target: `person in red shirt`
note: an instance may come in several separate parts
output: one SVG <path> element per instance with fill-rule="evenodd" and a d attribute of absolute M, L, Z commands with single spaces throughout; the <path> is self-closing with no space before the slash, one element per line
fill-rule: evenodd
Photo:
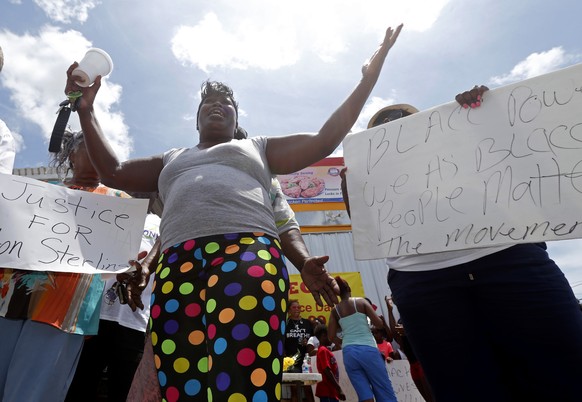
<path fill-rule="evenodd" d="M 376 341 L 379 350 L 382 354 L 385 360 L 389 362 L 394 361 L 390 355 L 393 351 L 392 345 L 387 340 L 386 330 L 383 328 L 379 328 L 372 325 L 371 331 Z"/>
<path fill-rule="evenodd" d="M 314 331 L 314 336 L 316 336 L 320 343 L 317 352 L 317 371 L 322 374 L 322 381 L 317 384 L 315 395 L 320 398 L 320 402 L 338 402 L 338 400 L 346 401 L 346 397 L 339 383 L 339 370 L 337 362 L 333 354 L 328 347 L 332 344 L 328 337 L 327 326 L 324 324 L 319 324 Z"/>

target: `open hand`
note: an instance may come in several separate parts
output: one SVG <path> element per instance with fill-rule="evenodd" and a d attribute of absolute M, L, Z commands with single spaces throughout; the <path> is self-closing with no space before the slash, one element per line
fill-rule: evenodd
<path fill-rule="evenodd" d="M 149 272 L 149 268 L 147 264 L 142 265 L 142 264 L 135 260 L 130 260 L 129 264 L 137 269 L 135 271 L 122 273 L 117 275 L 117 282 L 124 283 L 127 293 L 127 304 L 134 312 L 138 307 L 142 310 L 145 308 L 141 299 L 141 294 L 148 284 Z M 142 251 L 138 255 L 137 259 L 139 260 L 146 257 L 147 253 L 146 251 Z"/>
<path fill-rule="evenodd" d="M 394 31 L 391 27 L 388 27 L 383 41 L 380 46 L 366 63 L 362 66 L 362 74 L 364 78 L 369 77 L 375 79 L 377 78 L 381 70 L 384 61 L 389 51 L 396 41 L 404 24 L 400 24 Z"/>
<path fill-rule="evenodd" d="M 324 264 L 329 260 L 329 256 L 321 256 L 319 257 L 311 257 L 306 260 L 301 271 L 301 275 L 303 282 L 311 293 L 318 306 L 323 307 L 323 304 L 321 298 L 322 297 L 329 306 L 332 307 L 339 302 L 337 295 L 339 295 L 339 287 L 336 281 L 327 271 Z"/>

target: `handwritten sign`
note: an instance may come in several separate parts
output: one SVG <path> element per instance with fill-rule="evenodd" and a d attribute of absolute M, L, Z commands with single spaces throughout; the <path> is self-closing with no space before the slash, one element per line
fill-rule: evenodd
<path fill-rule="evenodd" d="M 348 170 L 348 189 L 351 208 L 356 259 L 371 259 L 509 244 L 578 238 L 582 236 L 582 64 L 486 92 L 481 108 L 465 109 L 453 102 L 349 136 L 344 140 L 344 156 Z"/>
<path fill-rule="evenodd" d="M 73 190 L 29 178 L 0 174 L 0 267 L 29 270 L 92 273 L 104 273 L 121 272 L 128 269 L 128 260 L 136 257 L 142 236 L 148 201 L 105 196 L 77 190 Z"/>
<path fill-rule="evenodd" d="M 394 391 L 396 395 L 398 402 L 424 402 L 425 400 L 420 394 L 411 376 L 410 367 L 408 360 L 396 360 L 386 364 L 387 371 Z M 333 352 L 338 364 L 339 372 L 339 382 L 346 397 L 346 402 L 358 402 L 358 397 L 346 373 L 345 368 L 342 349 Z M 312 356 L 311 361 L 313 372 L 317 372 L 317 358 Z M 315 391 L 315 386 L 312 387 Z"/>
<path fill-rule="evenodd" d="M 424 402 L 425 400 L 421 395 L 412 378 L 408 360 L 395 360 L 387 364 L 388 373 L 394 390 L 398 400 L 398 402 Z"/>

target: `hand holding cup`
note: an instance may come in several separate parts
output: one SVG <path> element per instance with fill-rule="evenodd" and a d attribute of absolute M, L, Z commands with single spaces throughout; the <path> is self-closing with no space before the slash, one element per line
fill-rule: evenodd
<path fill-rule="evenodd" d="M 72 76 L 76 77 L 75 83 L 81 87 L 87 87 L 94 83 L 97 76 L 105 76 L 111 73 L 113 66 L 112 58 L 104 50 L 96 48 L 90 48 L 87 52 L 76 68 L 72 72 Z"/>

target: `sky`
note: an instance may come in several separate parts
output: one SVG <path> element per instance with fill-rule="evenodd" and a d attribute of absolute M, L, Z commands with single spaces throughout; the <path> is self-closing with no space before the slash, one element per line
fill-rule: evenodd
<path fill-rule="evenodd" d="M 104 79 L 96 103 L 96 112 L 105 133 L 121 160 L 158 154 L 172 147 L 196 145 L 198 138 L 195 121 L 200 85 L 207 79 L 224 81 L 233 87 L 240 106 L 239 124 L 252 135 L 275 136 L 298 132 L 316 132 L 361 78 L 361 66 L 379 44 L 387 27 L 404 23 L 403 31 L 389 55 L 379 80 L 352 131 L 362 131 L 373 113 L 391 103 L 410 103 L 422 110 L 452 101 L 455 95 L 480 83 L 495 88 L 582 62 L 582 25 L 579 20 L 582 4 L 577 0 L 542 1 L 468 0 L 297 0 L 290 2 L 263 0 L 2 0 L 0 4 L 0 43 L 5 59 L 0 78 L 0 130 L 10 130 L 17 141 L 16 168 L 48 165 L 48 142 L 59 104 L 64 98 L 65 71 L 73 61 L 79 61 L 91 46 L 107 50 L 115 64 L 112 73 Z M 582 298 L 582 240 L 548 242 L 551 257 L 559 263 L 578 298 Z M 80 129 L 74 113 L 70 118 L 71 129 Z"/>

